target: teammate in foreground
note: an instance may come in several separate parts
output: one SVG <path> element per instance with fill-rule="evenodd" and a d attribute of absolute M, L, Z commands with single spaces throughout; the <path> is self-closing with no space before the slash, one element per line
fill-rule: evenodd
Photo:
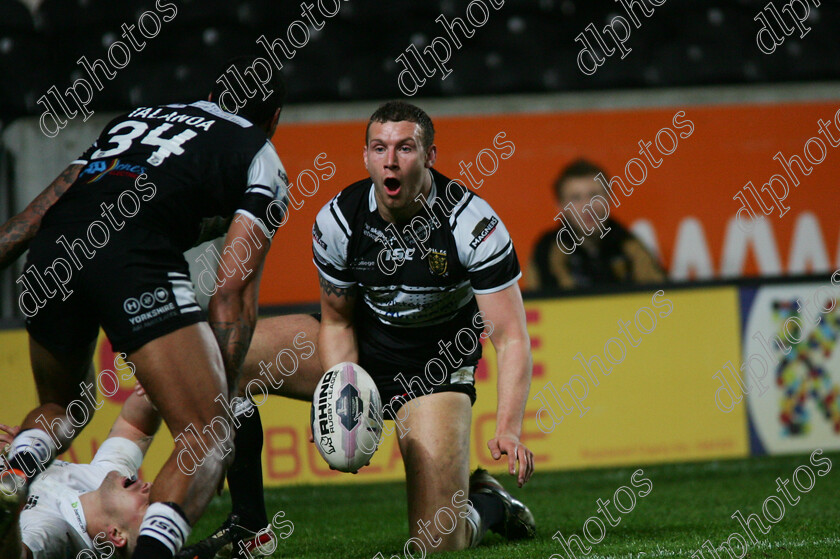
<path fill-rule="evenodd" d="M 429 544 L 427 552 L 460 549 L 478 544 L 488 528 L 514 539 L 534 536 L 535 524 L 530 511 L 484 471 L 469 472 L 471 405 L 475 398 L 474 371 L 482 352 L 480 343 L 461 353 L 452 346 L 468 345 L 462 329 L 472 333 L 476 341 L 486 327 L 499 356 L 497 431 L 487 445 L 494 460 L 507 454 L 509 469 L 521 487 L 534 473 L 533 454 L 519 439 L 530 382 L 532 364 L 524 310 L 517 282 L 521 274 L 510 236 L 498 216 L 483 199 L 432 169 L 437 156 L 432 122 L 423 110 L 401 101 L 383 104 L 370 118 L 363 157 L 370 177 L 345 188 L 319 212 L 313 230 L 313 251 L 320 278 L 322 319 L 320 325 L 311 317 L 279 317 L 261 320 L 245 364 L 246 376 L 259 377 L 259 363 L 271 363 L 298 331 L 317 338 L 321 369 L 308 362 L 287 379 L 277 393 L 310 399 L 322 372 L 343 361 L 358 362 L 375 379 L 388 415 L 399 418 L 399 445 L 405 465 L 411 535 Z M 183 557 L 209 559 L 224 542 L 236 543 L 245 531 L 230 519 L 214 536 L 185 550 Z M 438 510 L 468 496 L 472 504 L 469 516 L 457 519 L 457 526 L 448 534 L 433 523 Z M 237 435 L 234 468 L 241 462 L 259 465 L 259 445 L 244 445 Z M 261 494 L 243 495 L 231 488 L 235 513 L 239 502 L 261 503 Z M 445 372 L 429 365 L 434 360 L 445 363 Z"/>
<path fill-rule="evenodd" d="M 137 376 L 178 443 L 151 488 L 151 503 L 140 529 L 134 559 L 167 559 L 179 550 L 221 480 L 227 459 L 217 447 L 229 446 L 228 386 L 234 387 L 255 326 L 261 266 L 285 210 L 287 188 L 284 169 L 270 141 L 280 116 L 285 88 L 278 74 L 265 86 L 272 94 L 250 98 L 235 116 L 213 101 L 240 96 L 227 90 L 228 78 L 222 73 L 206 102 L 138 108 L 109 122 L 96 142 L 25 213 L 0 229 L 0 258 L 7 259 L 30 247 L 20 304 L 27 317 L 31 360 L 41 405 L 26 416 L 0 475 L 10 477 L 19 489 L 14 496 L 0 498 L 0 530 L 7 526 L 9 513 L 25 498 L 27 484 L 68 446 L 81 424 L 68 416 L 68 405 L 82 398 L 83 384 L 92 378 L 92 356 L 100 324 L 116 350 L 127 354 Z M 208 318 L 198 306 L 183 252 L 197 243 L 203 221 L 217 217 L 234 219 L 228 230 Z M 190 472 L 178 466 L 178 453 L 186 448 L 209 449 Z M 238 59 L 230 65 L 247 78 L 252 60 Z"/>
<path fill-rule="evenodd" d="M 149 505 L 150 484 L 138 479 L 138 469 L 160 423 L 160 418 L 148 400 L 141 395 L 139 383 L 125 402 L 120 414 L 90 464 L 75 464 L 55 460 L 31 485 L 26 505 L 20 514 L 20 521 L 0 544 L 0 557 L 19 559 L 63 559 L 67 557 L 103 556 L 128 557 L 135 544 L 142 519 Z M 20 429 L 0 425 L 0 450 L 11 442 Z M 99 554 L 79 554 L 83 550 L 90 550 Z"/>

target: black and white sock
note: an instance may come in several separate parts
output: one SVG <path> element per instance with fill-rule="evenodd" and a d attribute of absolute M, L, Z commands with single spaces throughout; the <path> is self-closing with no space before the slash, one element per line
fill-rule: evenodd
<path fill-rule="evenodd" d="M 55 443 L 49 435 L 41 429 L 33 428 L 20 432 L 13 441 L 8 455 L 8 469 L 15 470 L 23 473 L 28 481 L 44 470 L 54 459 L 57 453 Z"/>
<path fill-rule="evenodd" d="M 175 503 L 154 502 L 149 506 L 141 524 L 136 547 L 132 559 L 170 559 L 182 548 L 190 533 L 191 528 L 182 509 Z"/>

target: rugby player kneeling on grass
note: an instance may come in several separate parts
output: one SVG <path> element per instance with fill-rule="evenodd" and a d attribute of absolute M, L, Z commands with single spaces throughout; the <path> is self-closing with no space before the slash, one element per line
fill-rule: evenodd
<path fill-rule="evenodd" d="M 466 328 L 478 339 L 486 324 L 498 356 L 498 400 L 496 433 L 487 445 L 494 460 L 507 455 L 509 470 L 521 488 L 534 472 L 533 453 L 519 440 L 531 377 L 532 361 L 523 305 L 517 282 L 521 275 L 511 238 L 497 214 L 483 199 L 434 170 L 437 152 L 432 121 L 423 110 L 401 101 L 382 104 L 369 120 L 363 159 L 370 176 L 345 188 L 319 212 L 313 230 L 313 250 L 321 287 L 321 320 L 307 316 L 285 316 L 260 320 L 243 368 L 243 382 L 267 374 L 263 368 L 300 333 L 318 341 L 319 360 L 306 360 L 274 393 L 310 400 L 322 372 L 343 361 L 356 362 L 369 372 L 377 384 L 388 417 L 399 416 L 399 446 L 405 464 L 410 532 L 416 539 L 439 509 L 449 506 L 455 494 L 467 494 L 473 505 L 469 516 L 457 519 L 457 525 L 449 534 L 430 526 L 425 531 L 436 545 L 426 552 L 461 549 L 478 544 L 488 528 L 512 539 L 533 537 L 536 527 L 530 511 L 481 468 L 469 475 L 471 406 L 475 399 L 474 372 L 482 353 L 480 343 L 466 353 L 455 352 L 442 381 L 431 386 L 424 370 L 432 358 L 441 361 L 439 342 L 450 345 L 460 331 Z M 239 482 L 230 484 L 235 516 L 262 513 L 262 519 L 244 530 L 233 515 L 213 536 L 182 551 L 185 558 L 211 559 L 222 544 L 234 544 L 266 524 L 262 502 L 260 463 L 261 433 L 245 438 L 238 431 L 233 471 L 241 472 Z M 425 218 L 427 231 L 405 229 L 417 215 Z M 436 216 L 436 223 L 423 207 L 423 199 Z"/>

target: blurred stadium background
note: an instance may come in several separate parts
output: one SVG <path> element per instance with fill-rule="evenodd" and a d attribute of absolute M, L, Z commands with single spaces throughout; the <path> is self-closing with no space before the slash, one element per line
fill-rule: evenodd
<path fill-rule="evenodd" d="M 583 155 L 621 176 L 628 161 L 682 110 L 695 130 L 611 212 L 655 251 L 669 272 L 664 285 L 529 294 L 526 301 L 535 365 L 524 435 L 542 471 L 739 459 L 770 454 L 801 454 L 801 461 L 766 462 L 765 470 L 787 474 L 814 449 L 840 450 L 840 357 L 835 353 L 840 314 L 831 304 L 839 291 L 828 281 L 840 262 L 840 226 L 838 219 L 840 155 L 830 146 L 824 160 L 790 187 L 784 215 L 777 209 L 747 232 L 737 226 L 735 196 L 750 180 L 758 190 L 774 175 L 786 175 L 774 154 L 803 157 L 803 146 L 840 108 L 840 6 L 834 1 L 811 5 L 807 36 L 794 31 L 769 55 L 755 45 L 766 0 L 674 0 L 655 8 L 630 35 L 628 56 L 610 55 L 592 76 L 577 68 L 581 43 L 574 40 L 591 22 L 599 29 L 626 11 L 617 0 L 506 0 L 459 50 L 453 49 L 448 78 L 432 76 L 411 100 L 427 110 L 436 122 L 439 171 L 454 177 L 502 132 L 516 149 L 476 191 L 499 211 L 514 239 L 523 269 L 539 235 L 556 226 L 551 184 L 562 166 Z M 173 0 L 178 14 L 93 96 L 91 119 L 74 118 L 52 139 L 40 132 L 41 99 L 53 85 L 62 92 L 85 73 L 77 59 L 104 59 L 122 24 L 135 25 L 143 11 L 156 10 L 152 0 L 0 0 L 0 220 L 17 213 L 90 143 L 113 114 L 136 106 L 203 99 L 225 59 L 244 53 L 264 54 L 256 38 L 285 38 L 290 22 L 301 17 L 301 2 Z M 291 60 L 282 60 L 290 96 L 274 141 L 302 207 L 294 211 L 274 242 L 261 289 L 262 313 L 272 314 L 314 309 L 318 291 L 310 250 L 310 228 L 316 211 L 342 187 L 365 176 L 361 155 L 365 121 L 381 100 L 400 97 L 397 59 L 412 43 L 421 49 L 444 32 L 436 17 L 463 17 L 468 2 L 416 0 L 396 2 L 346 0 Z M 308 405 L 271 399 L 261 408 L 266 436 L 264 471 L 268 485 L 375 482 L 401 480 L 402 468 L 396 443 L 387 439 L 372 465 L 354 478 L 329 471 L 307 440 Z M 2 422 L 17 422 L 36 401 L 17 299 L 23 261 L 0 274 L 0 364 Z M 661 287 L 674 309 L 586 396 L 587 413 L 562 415 L 548 383 L 560 393 L 574 375 L 587 375 L 581 359 L 604 358 L 607 340 L 618 336 L 618 320 L 630 321 Z M 479 399 L 474 412 L 473 463 L 498 471 L 483 446 L 494 428 L 496 362 L 490 347 L 478 374 Z M 812 315 L 787 354 L 763 347 L 755 334 L 783 336 L 797 297 L 828 308 L 817 325 Z M 127 394 L 127 385 L 116 392 L 64 458 L 88 460 Z M 158 469 L 171 441 L 162 436 L 153 448 L 143 472 L 150 478 Z M 740 386 L 725 365 L 758 364 L 755 354 L 766 364 Z M 600 492 L 594 488 L 567 529 L 578 530 Z M 330 179 L 311 180 L 317 155 L 337 168 Z M 113 354 L 104 338 L 98 354 L 99 370 L 113 368 Z M 556 479 L 564 491 L 581 491 L 569 477 Z M 612 470 L 605 487 L 619 486 L 623 470 Z M 772 493 L 771 474 L 755 495 Z M 716 513 L 724 522 L 734 509 L 726 506 Z M 299 489 L 301 503 L 311 499 L 310 489 Z M 695 468 L 703 478 L 714 466 Z"/>

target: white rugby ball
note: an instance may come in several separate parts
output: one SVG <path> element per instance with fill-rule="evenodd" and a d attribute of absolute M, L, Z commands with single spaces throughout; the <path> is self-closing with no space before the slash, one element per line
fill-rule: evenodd
<path fill-rule="evenodd" d="M 337 470 L 344 472 L 356 472 L 368 462 L 380 444 L 383 422 L 381 400 L 377 387 L 368 373 L 357 364 L 350 362 L 343 362 L 328 370 L 320 380 L 314 393 L 311 420 L 314 442 L 325 461 Z"/>

